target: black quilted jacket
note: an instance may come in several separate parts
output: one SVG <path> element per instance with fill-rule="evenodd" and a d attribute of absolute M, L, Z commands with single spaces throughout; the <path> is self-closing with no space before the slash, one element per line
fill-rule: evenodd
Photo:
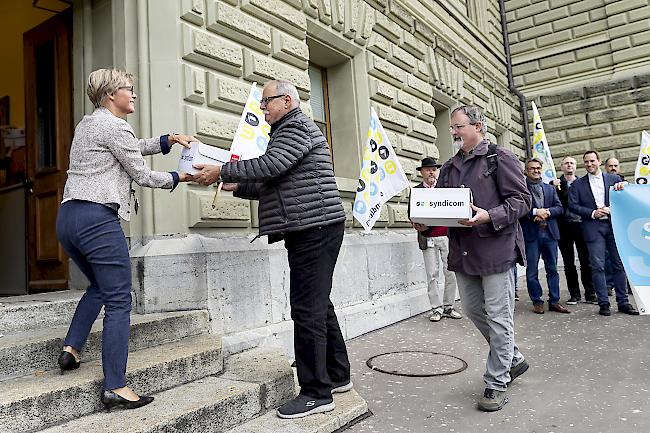
<path fill-rule="evenodd" d="M 222 166 L 221 177 L 224 182 L 236 182 L 240 184 L 235 196 L 242 198 L 259 200 L 259 235 L 269 235 L 269 243 L 282 239 L 282 234 L 338 223 L 345 220 L 345 215 L 335 180 L 331 158 L 326 140 L 316 125 L 297 107 L 288 113 L 271 127 L 270 139 L 266 152 L 258 158 L 227 163 Z"/>

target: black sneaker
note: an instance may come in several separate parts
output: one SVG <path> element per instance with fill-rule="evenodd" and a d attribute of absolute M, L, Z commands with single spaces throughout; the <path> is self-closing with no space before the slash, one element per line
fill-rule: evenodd
<path fill-rule="evenodd" d="M 599 310 L 599 314 L 603 316 L 611 316 L 611 311 L 609 307 L 610 306 L 601 306 Z"/>
<path fill-rule="evenodd" d="M 596 295 L 592 295 L 590 296 L 585 296 L 585 303 L 592 304 L 598 304 L 597 296 Z"/>
<path fill-rule="evenodd" d="M 489 412 L 501 410 L 505 405 L 508 401 L 506 391 L 502 391 L 486 388 L 482 397 L 478 401 L 478 408 L 483 411 Z"/>
<path fill-rule="evenodd" d="M 348 391 L 352 389 L 353 388 L 353 384 L 350 380 L 346 382 L 341 384 L 334 384 L 331 393 L 343 393 Z"/>
<path fill-rule="evenodd" d="M 577 305 L 580 300 L 580 299 L 574 297 L 570 297 L 570 299 L 566 301 L 566 304 L 569 305 Z"/>
<path fill-rule="evenodd" d="M 524 359 L 516 365 L 511 367 L 509 374 L 510 374 L 510 381 L 508 385 L 510 385 L 515 379 L 523 374 L 528 370 L 530 366 L 526 360 Z"/>
<path fill-rule="evenodd" d="M 299 394 L 296 398 L 286 403 L 276 410 L 278 417 L 285 419 L 291 419 L 304 417 L 313 414 L 331 411 L 335 408 L 335 404 L 332 398 L 326 399 L 317 399 L 301 394 Z"/>

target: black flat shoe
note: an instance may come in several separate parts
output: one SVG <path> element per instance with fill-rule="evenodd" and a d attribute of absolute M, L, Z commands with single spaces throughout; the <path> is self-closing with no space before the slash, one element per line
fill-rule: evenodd
<path fill-rule="evenodd" d="M 66 351 L 62 351 L 58 359 L 58 363 L 61 370 L 61 375 L 65 371 L 78 369 L 80 366 L 80 361 L 77 361 L 75 357 L 71 353 Z"/>
<path fill-rule="evenodd" d="M 154 397 L 148 396 L 140 396 L 139 400 L 134 401 L 128 400 L 115 393 L 112 391 L 103 390 L 101 397 L 101 400 L 104 405 L 107 412 L 109 412 L 114 408 L 130 409 L 134 409 L 139 408 L 146 405 L 150 403 L 154 400 Z"/>

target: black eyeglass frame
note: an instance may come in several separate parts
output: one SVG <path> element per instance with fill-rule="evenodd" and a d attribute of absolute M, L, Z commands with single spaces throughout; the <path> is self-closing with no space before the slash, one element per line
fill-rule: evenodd
<path fill-rule="evenodd" d="M 118 87 L 118 90 L 123 89 L 127 89 L 131 92 L 132 96 L 135 92 L 135 86 L 133 85 L 129 86 L 122 86 Z"/>
<path fill-rule="evenodd" d="M 279 94 L 281 95 L 277 95 L 268 97 L 263 97 L 260 102 L 260 105 L 268 105 L 268 104 L 270 101 L 278 98 L 287 96 L 287 94 Z"/>

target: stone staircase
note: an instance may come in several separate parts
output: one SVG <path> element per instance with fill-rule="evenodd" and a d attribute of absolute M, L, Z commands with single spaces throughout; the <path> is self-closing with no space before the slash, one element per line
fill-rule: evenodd
<path fill-rule="evenodd" d="M 289 432 L 304 433 L 337 431 L 368 412 L 365 401 L 353 391 L 335 396 L 337 409 L 327 414 L 320 414 L 297 420 L 282 420 L 276 417 L 273 409 L 295 396 L 294 374 L 283 354 L 277 350 L 253 349 L 223 359 L 220 336 L 208 333 L 209 319 L 207 311 L 202 310 L 132 316 L 127 382 L 139 393 L 155 395 L 156 399 L 152 404 L 136 410 L 105 413 L 99 397 L 103 378 L 101 363 L 101 318 L 95 323 L 83 354 L 81 368 L 61 375 L 56 362 L 70 320 L 81 292 L 70 291 L 43 295 L 0 298 L 0 432 L 147 432 Z"/>

